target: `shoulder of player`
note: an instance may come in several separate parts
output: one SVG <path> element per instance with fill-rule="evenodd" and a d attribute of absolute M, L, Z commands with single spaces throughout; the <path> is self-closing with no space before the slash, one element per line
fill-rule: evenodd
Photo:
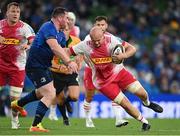
<path fill-rule="evenodd" d="M 32 27 L 27 23 L 21 20 L 19 20 L 19 26 L 22 27 L 26 27 L 32 29 Z"/>
<path fill-rule="evenodd" d="M 8 24 L 7 19 L 3 19 L 1 20 L 0 21 L 0 25 L 1 27 L 9 25 Z"/>
<path fill-rule="evenodd" d="M 121 38 L 112 34 L 113 33 L 105 32 L 105 35 L 110 37 L 115 38 L 119 40 L 121 40 Z"/>
<path fill-rule="evenodd" d="M 1 24 L 7 22 L 7 19 L 4 19 L 0 20 L 0 22 Z"/>
<path fill-rule="evenodd" d="M 49 21 L 44 23 L 43 23 L 40 28 L 39 31 L 47 31 L 45 32 L 52 31 L 57 32 L 57 31 L 54 25 Z"/>

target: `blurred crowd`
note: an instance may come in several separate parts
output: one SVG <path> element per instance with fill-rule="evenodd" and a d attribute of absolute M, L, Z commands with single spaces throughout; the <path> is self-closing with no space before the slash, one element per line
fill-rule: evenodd
<path fill-rule="evenodd" d="M 135 56 L 130 59 L 125 61 L 125 65 L 134 73 L 147 90 L 149 94 L 170 93 L 176 94 L 180 94 L 180 25 L 180 0 L 58 0 L 33 0 L 27 1 L 23 0 L 15 1 L 22 3 L 22 8 L 21 19 L 29 24 L 33 27 L 36 32 L 43 22 L 49 20 L 52 11 L 54 7 L 61 6 L 65 7 L 76 14 L 76 24 L 81 28 L 80 37 L 82 41 L 86 35 L 89 31 L 93 24 L 94 18 L 98 15 L 106 15 L 109 20 L 109 32 L 129 42 L 134 44 L 138 50 Z M 0 5 L 1 11 L 0 18 L 2 19 L 4 14 L 5 8 L 7 3 L 12 2 L 8 0 L 3 0 Z"/>

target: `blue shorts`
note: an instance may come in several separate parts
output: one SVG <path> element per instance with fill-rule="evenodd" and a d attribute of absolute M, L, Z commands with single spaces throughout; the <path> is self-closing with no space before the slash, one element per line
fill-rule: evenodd
<path fill-rule="evenodd" d="M 32 69 L 30 70 L 26 70 L 26 73 L 29 79 L 31 80 L 34 85 L 36 89 L 40 88 L 40 87 L 45 85 L 52 81 L 53 81 L 53 77 L 51 71 L 48 69 Z"/>

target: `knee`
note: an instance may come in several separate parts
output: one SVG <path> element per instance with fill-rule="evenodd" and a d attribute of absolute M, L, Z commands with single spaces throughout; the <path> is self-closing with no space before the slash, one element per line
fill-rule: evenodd
<path fill-rule="evenodd" d="M 122 104 L 121 103 L 125 97 L 125 95 L 121 92 L 119 92 L 119 93 L 115 98 L 113 101 L 118 104 Z"/>
<path fill-rule="evenodd" d="M 78 99 L 78 97 L 76 96 L 74 96 L 72 97 L 71 98 L 72 101 L 77 101 Z"/>
<path fill-rule="evenodd" d="M 77 101 L 79 97 L 79 94 L 77 93 L 73 93 L 75 94 L 69 94 L 69 98 L 70 97 L 72 101 Z"/>

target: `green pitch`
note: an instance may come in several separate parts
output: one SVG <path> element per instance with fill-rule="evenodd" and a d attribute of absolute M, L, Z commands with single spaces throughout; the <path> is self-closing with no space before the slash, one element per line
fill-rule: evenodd
<path fill-rule="evenodd" d="M 97 135 L 127 135 L 169 135 L 180 135 L 180 119 L 149 119 L 149 121 L 151 125 L 151 130 L 147 132 L 142 132 L 141 129 L 141 123 L 133 119 L 129 119 L 129 123 L 126 127 L 116 128 L 114 124 L 115 124 L 115 120 L 113 119 L 94 119 L 94 122 L 96 126 L 95 128 L 86 128 L 85 125 L 85 120 L 83 119 L 70 119 L 71 123 L 71 126 L 67 127 L 62 125 L 62 120 L 56 121 L 50 121 L 49 119 L 45 118 L 43 121 L 43 126 L 51 130 L 50 131 L 49 133 L 32 132 L 34 133 L 28 131 L 29 128 L 32 122 L 33 118 L 20 118 L 21 126 L 22 127 L 18 130 L 11 130 L 10 127 L 10 119 L 8 118 L 2 118 L 1 116 L 0 121 L 0 135 L 51 135 Z"/>

